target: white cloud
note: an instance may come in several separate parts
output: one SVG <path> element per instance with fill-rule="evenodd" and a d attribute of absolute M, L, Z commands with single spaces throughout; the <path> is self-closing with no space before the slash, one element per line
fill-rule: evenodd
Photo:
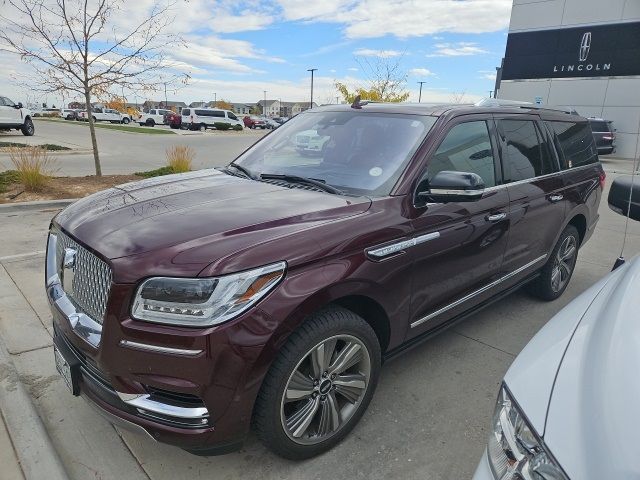
<path fill-rule="evenodd" d="M 356 72 L 360 70 L 359 69 L 355 67 L 350 67 L 349 69 L 348 67 L 348 71 Z"/>
<path fill-rule="evenodd" d="M 483 70 L 478 72 L 481 76 L 478 78 L 494 81 L 496 80 L 496 71 L 488 70 Z"/>
<path fill-rule="evenodd" d="M 426 77 L 435 76 L 435 73 L 434 73 L 429 70 L 425 68 L 414 68 L 410 70 L 409 71 L 410 74 L 415 76 Z"/>
<path fill-rule="evenodd" d="M 324 0 L 320 2 L 310 2 L 306 0 L 278 0 L 286 20 L 320 21 L 343 24 L 346 38 L 374 38 L 390 34 L 400 38 L 437 34 L 441 32 L 468 33 L 481 33 L 498 31 L 508 27 L 511 12 L 512 0 L 396 0 L 392 2 L 385 0 Z"/>
<path fill-rule="evenodd" d="M 476 45 L 476 43 L 470 42 L 459 42 L 455 43 L 439 43 L 435 45 L 435 51 L 426 57 L 445 57 L 468 56 L 490 53 L 488 51 Z"/>
<path fill-rule="evenodd" d="M 402 52 L 395 50 L 379 50 L 362 48 L 353 52 L 354 55 L 359 56 L 368 56 L 386 58 L 402 56 Z"/>

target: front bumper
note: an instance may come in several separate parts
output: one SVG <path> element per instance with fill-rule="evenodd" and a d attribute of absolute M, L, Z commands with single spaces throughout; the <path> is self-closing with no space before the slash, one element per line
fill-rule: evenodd
<path fill-rule="evenodd" d="M 47 258 L 47 295 L 53 317 L 56 347 L 70 366 L 74 364 L 79 392 L 115 423 L 149 436 L 155 440 L 181 447 L 194 453 L 213 454 L 226 453 L 240 448 L 249 428 L 253 404 L 267 367 L 259 361 L 270 333 L 263 326 L 275 324 L 257 308 L 227 324 L 206 329 L 193 329 L 149 324 L 129 318 L 128 309 L 135 285 L 111 284 L 105 315 L 102 324 L 94 321 L 80 310 L 61 285 L 60 277 L 55 272 L 59 264 L 54 246 L 50 239 Z"/>

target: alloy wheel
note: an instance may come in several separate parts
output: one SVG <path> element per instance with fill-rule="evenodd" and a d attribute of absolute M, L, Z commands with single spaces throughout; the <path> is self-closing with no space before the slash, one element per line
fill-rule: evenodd
<path fill-rule="evenodd" d="M 364 343 L 352 335 L 337 335 L 324 340 L 307 352 L 288 379 L 281 403 L 281 421 L 284 429 L 289 438 L 299 444 L 308 445 L 320 443 L 334 436 L 352 417 L 357 410 L 368 388 L 371 375 L 371 361 L 369 353 Z"/>
<path fill-rule="evenodd" d="M 577 251 L 577 241 L 575 237 L 571 235 L 565 238 L 557 252 L 551 275 L 551 287 L 554 292 L 560 292 L 567 284 L 571 276 L 575 263 Z"/>

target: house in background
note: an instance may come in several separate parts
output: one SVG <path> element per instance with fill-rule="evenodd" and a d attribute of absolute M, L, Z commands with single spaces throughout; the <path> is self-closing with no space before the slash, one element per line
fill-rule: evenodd
<path fill-rule="evenodd" d="M 233 112 L 237 114 L 238 115 L 249 115 L 251 112 L 252 108 L 254 108 L 254 105 L 250 104 L 240 103 L 232 103 L 233 107 Z"/>
<path fill-rule="evenodd" d="M 173 109 L 179 113 L 182 109 L 187 107 L 186 103 L 179 101 L 160 101 L 146 100 L 142 106 L 144 111 L 148 111 L 151 109 Z"/>
<path fill-rule="evenodd" d="M 261 112 L 265 115 L 271 117 L 281 116 L 282 117 L 290 117 L 309 109 L 309 102 L 283 102 L 279 100 L 266 100 L 266 108 L 264 108 L 265 102 L 264 100 L 260 100 L 256 105 Z M 319 106 L 314 102 L 313 107 Z"/>

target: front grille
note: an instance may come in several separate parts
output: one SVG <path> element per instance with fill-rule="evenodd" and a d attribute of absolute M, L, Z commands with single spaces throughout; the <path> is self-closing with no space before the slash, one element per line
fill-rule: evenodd
<path fill-rule="evenodd" d="M 112 280 L 112 273 L 110 268 L 107 264 L 62 232 L 56 231 L 58 268 L 61 268 L 65 248 L 72 248 L 77 251 L 72 289 L 72 293 L 68 293 L 74 303 L 89 316 L 101 325 L 104 319 L 109 292 Z"/>

